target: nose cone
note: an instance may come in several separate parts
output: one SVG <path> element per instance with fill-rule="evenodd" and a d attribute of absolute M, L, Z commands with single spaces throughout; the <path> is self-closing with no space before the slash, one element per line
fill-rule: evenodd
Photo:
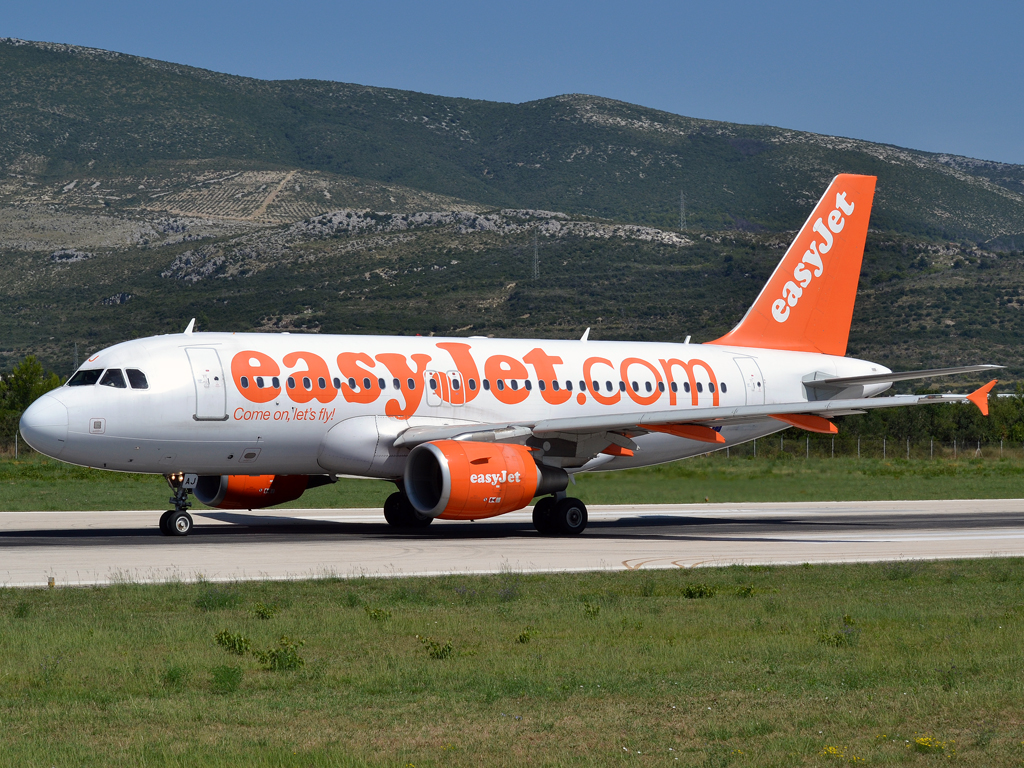
<path fill-rule="evenodd" d="M 68 411 L 64 404 L 48 393 L 39 398 L 28 407 L 20 419 L 20 432 L 27 443 L 37 451 L 51 457 L 57 458 L 65 447 L 68 431 Z"/>

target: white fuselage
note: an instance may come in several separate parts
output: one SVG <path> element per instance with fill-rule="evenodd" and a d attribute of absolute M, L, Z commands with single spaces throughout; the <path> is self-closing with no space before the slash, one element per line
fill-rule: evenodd
<path fill-rule="evenodd" d="M 28 441 L 44 453 L 70 463 L 111 470 L 167 474 L 354 474 L 395 479 L 401 476 L 403 453 L 385 445 L 408 426 L 472 423 L 513 424 L 540 420 L 678 409 L 683 419 L 687 408 L 807 402 L 806 379 L 886 373 L 888 368 L 861 360 L 811 353 L 688 344 L 464 338 L 200 333 L 153 337 L 122 343 L 97 353 L 81 369 L 131 369 L 143 372 L 149 388 L 113 387 L 100 384 L 61 387 L 37 401 L 35 415 L 22 422 Z M 724 446 L 665 434 L 642 434 L 634 439 L 639 449 L 633 456 L 602 456 L 566 469 L 616 469 L 654 464 L 705 453 L 779 431 L 788 425 L 767 417 L 721 428 Z M 323 460 L 325 436 L 333 429 L 333 461 Z M 858 387 L 858 396 L 873 396 L 890 385 Z M 373 461 L 374 455 L 390 452 L 390 460 Z"/>

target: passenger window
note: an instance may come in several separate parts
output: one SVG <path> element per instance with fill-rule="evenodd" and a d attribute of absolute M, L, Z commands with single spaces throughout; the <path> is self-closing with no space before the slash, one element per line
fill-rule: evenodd
<path fill-rule="evenodd" d="M 407 386 L 410 391 L 415 390 L 416 386 L 416 383 L 414 379 L 410 378 L 407 381 Z"/>
<path fill-rule="evenodd" d="M 80 370 L 75 373 L 68 382 L 66 386 L 90 386 L 96 384 L 104 369 L 88 369 L 86 370 Z"/>
<path fill-rule="evenodd" d="M 400 390 L 401 386 L 400 380 L 396 378 L 394 379 L 393 380 L 393 388 L 396 390 Z"/>
<path fill-rule="evenodd" d="M 261 389 L 264 388 L 264 381 L 263 377 L 255 377 L 255 381 L 257 388 Z M 243 387 L 247 385 L 245 383 L 246 377 L 242 376 L 241 380 L 243 383 Z"/>
<path fill-rule="evenodd" d="M 638 382 L 634 381 L 630 383 L 634 392 L 638 392 L 639 390 Z"/>
<path fill-rule="evenodd" d="M 592 391 L 595 392 L 599 392 L 600 390 L 600 386 L 598 381 L 594 380 L 592 383 Z M 581 386 L 581 390 L 582 389 L 586 387 Z M 582 386 L 582 381 L 581 384 Z"/>
<path fill-rule="evenodd" d="M 485 379 L 483 381 L 483 389 L 487 391 L 489 391 L 491 387 L 489 380 Z"/>
<path fill-rule="evenodd" d="M 697 392 L 702 394 L 703 390 L 703 386 L 701 382 L 697 382 L 696 386 L 697 388 Z"/>
<path fill-rule="evenodd" d="M 691 388 L 689 382 L 684 382 L 684 390 L 687 394 L 691 392 Z"/>
<path fill-rule="evenodd" d="M 100 385 L 116 388 L 127 388 L 127 385 L 120 369 L 108 369 L 100 381 Z"/>
<path fill-rule="evenodd" d="M 663 382 L 659 381 L 658 384 L 658 391 L 664 393 L 665 391 L 665 387 Z"/>
<path fill-rule="evenodd" d="M 566 380 L 565 385 L 566 390 L 570 391 L 570 393 L 573 389 L 573 384 L 571 380 Z"/>
<path fill-rule="evenodd" d="M 310 377 L 303 377 L 302 381 L 304 389 L 308 391 L 312 391 L 312 383 Z"/>
<path fill-rule="evenodd" d="M 552 383 L 552 387 L 553 391 L 559 391 L 560 387 L 559 383 L 557 380 L 553 380 Z"/>
<path fill-rule="evenodd" d="M 545 391 L 546 389 L 546 384 L 544 380 L 540 379 L 538 381 L 538 386 L 540 391 Z"/>
<path fill-rule="evenodd" d="M 435 379 L 431 378 L 429 381 L 429 385 L 431 390 L 436 390 L 437 388 L 437 383 Z"/>
<path fill-rule="evenodd" d="M 474 392 L 477 388 L 477 384 L 475 380 L 476 379 L 469 379 L 468 383 L 469 389 Z"/>
<path fill-rule="evenodd" d="M 606 381 L 606 389 L 609 393 L 613 391 L 613 386 L 611 381 Z"/>
<path fill-rule="evenodd" d="M 625 382 L 620 380 L 619 384 L 619 388 L 620 392 L 625 392 L 626 388 Z"/>
<path fill-rule="evenodd" d="M 353 391 L 356 387 L 356 382 L 354 378 L 350 377 L 348 380 L 348 385 Z"/>
<path fill-rule="evenodd" d="M 652 386 L 650 382 L 645 382 L 645 388 L 647 392 L 651 392 L 652 390 Z"/>
<path fill-rule="evenodd" d="M 460 388 L 460 383 L 458 379 L 454 378 L 451 381 L 451 386 L 453 390 L 459 390 Z"/>
<path fill-rule="evenodd" d="M 334 379 L 333 377 L 333 384 L 335 389 L 340 389 L 341 387 L 341 382 L 339 378 L 335 377 Z"/>
<path fill-rule="evenodd" d="M 380 390 L 385 390 L 386 386 L 386 382 L 383 378 L 379 378 L 378 381 L 378 385 Z"/>
<path fill-rule="evenodd" d="M 709 390 L 709 392 L 714 393 L 715 389 L 714 383 L 710 382 L 708 386 Z"/>
<path fill-rule="evenodd" d="M 501 391 L 505 389 L 504 381 L 500 379 L 498 380 L 497 381 L 497 387 L 499 391 Z"/>
<path fill-rule="evenodd" d="M 249 386 L 249 384 L 248 377 L 244 375 L 240 377 L 240 381 L 241 387 L 246 390 Z"/>
<path fill-rule="evenodd" d="M 722 393 L 727 393 L 727 387 L 725 383 L 726 382 L 720 382 L 720 388 Z"/>
<path fill-rule="evenodd" d="M 319 377 L 318 380 L 318 385 L 321 390 L 326 389 L 326 381 L 324 377 Z"/>
<path fill-rule="evenodd" d="M 272 378 L 272 384 L 273 388 L 278 389 L 280 388 L 280 382 L 279 378 L 275 376 L 275 377 Z"/>
<path fill-rule="evenodd" d="M 294 377 L 288 377 L 287 382 L 289 390 L 290 389 L 295 389 L 295 381 Z"/>
<path fill-rule="evenodd" d="M 139 389 L 141 390 L 148 389 L 148 381 L 144 373 L 138 369 L 126 369 L 127 378 L 132 389 Z"/>
<path fill-rule="evenodd" d="M 519 387 L 518 382 L 518 381 L 513 379 L 510 383 L 512 391 L 517 391 Z"/>

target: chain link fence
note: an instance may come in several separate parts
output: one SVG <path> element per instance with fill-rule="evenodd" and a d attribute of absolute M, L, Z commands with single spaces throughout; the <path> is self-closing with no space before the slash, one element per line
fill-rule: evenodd
<path fill-rule="evenodd" d="M 833 437 L 814 435 L 781 436 L 776 435 L 714 452 L 713 457 L 727 459 L 836 458 L 893 459 L 916 460 L 943 459 L 996 459 L 1005 458 L 1024 459 L 1024 443 L 1006 440 L 988 441 L 961 439 L 947 441 L 893 437 L 872 437 L 841 435 Z"/>

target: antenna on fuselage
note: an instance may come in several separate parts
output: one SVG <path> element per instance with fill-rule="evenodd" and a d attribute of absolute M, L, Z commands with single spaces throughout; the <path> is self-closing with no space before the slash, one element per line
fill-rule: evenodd
<path fill-rule="evenodd" d="M 196 320 L 195 318 L 192 318 L 183 333 L 186 335 L 191 335 L 193 332 Z"/>

